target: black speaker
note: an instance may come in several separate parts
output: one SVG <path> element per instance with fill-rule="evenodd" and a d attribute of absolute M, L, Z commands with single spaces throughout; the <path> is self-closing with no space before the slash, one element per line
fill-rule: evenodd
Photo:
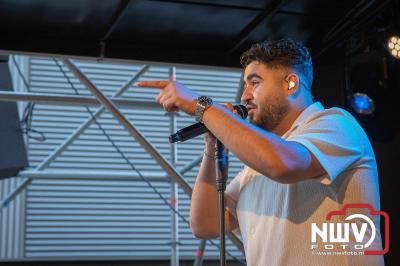
<path fill-rule="evenodd" d="M 28 166 L 28 161 L 25 144 L 23 138 L 22 131 L 20 126 L 16 102 L 8 102 L 0 101 L 0 179 L 16 176 L 20 170 Z M 5 91 L 14 91 L 13 89 L 10 70 L 8 64 L 8 56 L 0 56 L 0 90 Z"/>

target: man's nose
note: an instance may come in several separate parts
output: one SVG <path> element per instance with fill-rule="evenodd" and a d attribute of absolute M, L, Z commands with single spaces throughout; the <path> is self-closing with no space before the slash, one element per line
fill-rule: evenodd
<path fill-rule="evenodd" d="M 246 88 L 245 88 L 243 92 L 241 97 L 241 101 L 242 103 L 246 103 L 253 99 L 252 89 L 251 91 L 248 87 Z"/>

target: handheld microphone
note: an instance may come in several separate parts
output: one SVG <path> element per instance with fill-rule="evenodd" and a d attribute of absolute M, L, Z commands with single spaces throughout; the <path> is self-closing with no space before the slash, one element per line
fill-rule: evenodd
<path fill-rule="evenodd" d="M 208 130 L 206 126 L 202 123 L 198 123 L 194 124 L 179 130 L 176 133 L 169 136 L 169 141 L 170 143 L 181 142 L 191 139 L 207 132 Z M 247 108 L 243 105 L 235 105 L 234 108 L 243 119 L 247 118 L 248 112 L 247 113 Z"/>

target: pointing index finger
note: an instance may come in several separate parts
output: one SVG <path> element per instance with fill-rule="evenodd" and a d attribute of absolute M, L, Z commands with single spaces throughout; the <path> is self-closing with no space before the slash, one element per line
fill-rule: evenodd
<path fill-rule="evenodd" d="M 170 82 L 171 81 L 164 80 L 160 80 L 158 81 L 141 81 L 136 83 L 135 85 L 139 87 L 156 88 L 160 89 L 164 89 Z"/>

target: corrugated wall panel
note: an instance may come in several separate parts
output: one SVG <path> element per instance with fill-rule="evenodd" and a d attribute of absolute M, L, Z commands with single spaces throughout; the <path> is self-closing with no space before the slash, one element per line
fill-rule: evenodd
<path fill-rule="evenodd" d="M 25 255 L 29 259 L 116 259 L 120 258 L 141 259 L 170 259 L 170 211 L 148 185 L 136 177 L 131 180 L 113 180 L 113 173 L 134 173 L 131 168 L 116 151 L 94 122 L 46 169 L 53 171 L 79 171 L 83 173 L 102 174 L 103 179 L 65 179 L 47 178 L 35 179 L 27 190 Z M 32 169 L 39 164 L 89 117 L 85 108 L 80 106 L 39 105 L 35 107 L 33 118 L 33 128 L 44 133 L 47 138 L 45 142 L 30 140 L 29 155 Z M 199 92 L 210 96 L 222 103 L 234 100 L 241 72 L 200 68 L 179 68 L 177 70 L 177 79 Z M 169 128 L 169 118 L 163 110 L 144 110 L 140 108 L 125 108 L 121 110 L 149 141 L 169 160 L 170 146 L 168 142 Z M 145 173 L 165 174 L 161 168 L 134 140 L 110 113 L 104 112 L 98 119 L 102 126 L 128 157 L 138 170 Z M 131 65 L 100 63 L 89 61 L 77 61 L 78 65 L 83 71 L 107 96 L 111 96 L 134 74 L 139 70 L 140 65 Z M 30 71 L 30 84 L 33 92 L 75 94 L 60 71 L 54 60 L 47 58 L 31 58 Z M 199 241 L 193 237 L 187 224 L 179 220 L 180 254 L 181 258 L 194 258 Z M 178 167 L 184 166 L 202 153 L 203 147 L 202 137 L 198 137 L 192 141 L 178 145 Z M 154 100 L 158 90 L 131 87 L 122 97 L 140 100 Z M 152 66 L 139 80 L 167 79 L 169 71 L 167 67 Z M 189 198 L 179 189 L 179 209 L 187 218 L 189 211 Z M 170 184 L 155 178 L 152 183 L 165 197 L 169 199 Z M 81 95 L 90 95 L 89 91 L 63 66 Z M 193 118 L 181 114 L 177 119 L 178 128 L 194 123 Z M 230 169 L 231 178 L 242 166 L 236 158 L 231 158 Z M 218 250 L 209 244 L 206 249 L 206 257 L 218 258 Z M 186 180 L 193 185 L 198 166 L 185 175 Z M 240 252 L 229 242 L 227 248 L 237 256 L 241 256 Z M 91 107 L 92 112 L 98 108 Z"/>
<path fill-rule="evenodd" d="M 6 206 L 0 209 L 0 260 L 11 260 L 24 258 L 24 245 L 25 209 L 25 192 L 21 192 Z M 12 177 L 14 178 L 8 178 L 4 180 L 0 180 L 0 202 L 22 182 L 21 178 Z"/>

